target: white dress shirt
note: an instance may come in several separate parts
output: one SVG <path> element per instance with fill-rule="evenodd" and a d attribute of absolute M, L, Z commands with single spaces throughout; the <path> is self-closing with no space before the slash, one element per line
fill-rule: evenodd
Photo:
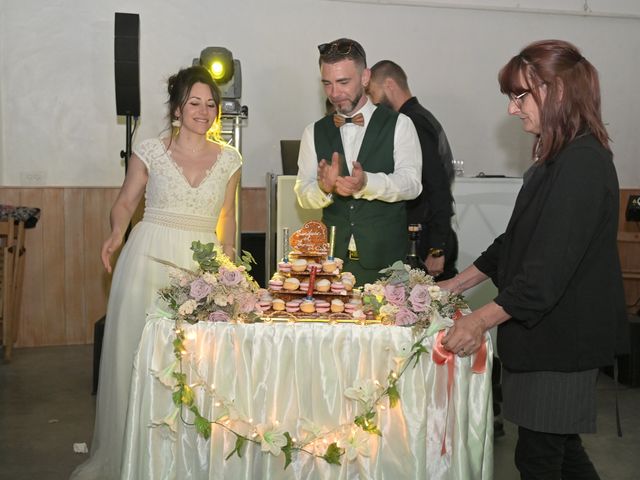
<path fill-rule="evenodd" d="M 422 156 L 419 140 L 413 122 L 405 115 L 399 113 L 394 134 L 394 170 L 391 174 L 366 172 L 366 184 L 362 190 L 354 194 L 354 198 L 369 200 L 379 200 L 387 202 L 394 202 L 415 199 L 422 190 L 421 178 Z M 314 139 L 314 122 L 306 127 L 302 136 L 298 164 L 299 169 L 294 189 L 301 207 L 313 209 L 324 208 L 332 203 L 332 194 L 326 195 L 320 188 L 317 181 L 318 162 Z M 376 106 L 369 101 L 356 113 L 363 113 L 365 123 L 364 127 L 349 122 L 341 127 L 340 132 L 347 166 L 351 174 L 354 160 L 363 161 L 357 157 L 368 125 Z"/>

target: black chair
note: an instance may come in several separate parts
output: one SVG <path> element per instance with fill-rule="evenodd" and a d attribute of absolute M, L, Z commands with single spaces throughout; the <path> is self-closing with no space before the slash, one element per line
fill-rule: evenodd
<path fill-rule="evenodd" d="M 298 158 L 300 147 L 300 140 L 280 140 L 283 175 L 297 175 L 298 171 Z"/>

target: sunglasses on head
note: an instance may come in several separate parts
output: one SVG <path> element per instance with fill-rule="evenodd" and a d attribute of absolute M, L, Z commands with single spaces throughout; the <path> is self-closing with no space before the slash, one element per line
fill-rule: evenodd
<path fill-rule="evenodd" d="M 354 50 L 360 56 L 364 58 L 365 54 L 361 46 L 354 42 L 348 41 L 350 42 L 337 42 L 325 43 L 318 45 L 318 49 L 321 56 L 327 56 L 336 54 L 344 56 L 349 56 Z"/>

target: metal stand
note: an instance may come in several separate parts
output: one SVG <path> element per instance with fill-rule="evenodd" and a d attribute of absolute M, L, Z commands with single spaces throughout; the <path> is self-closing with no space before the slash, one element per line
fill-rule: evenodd
<path fill-rule="evenodd" d="M 222 126 L 221 133 L 223 137 L 229 144 L 233 146 L 242 154 L 242 132 L 243 122 L 248 119 L 248 106 L 242 106 L 239 113 L 222 113 L 221 118 Z M 235 193 L 235 202 L 236 206 L 235 211 L 236 228 L 235 241 L 235 248 L 237 260 L 241 257 L 241 218 L 242 220 L 241 203 L 242 174 Z"/>
<path fill-rule="evenodd" d="M 120 156 L 124 161 L 125 173 L 125 177 L 128 170 L 128 164 L 132 154 L 132 150 L 133 124 L 133 116 L 127 113 L 126 118 L 126 137 L 125 150 L 120 151 Z M 133 226 L 130 221 L 124 236 L 124 242 L 126 242 Z"/>

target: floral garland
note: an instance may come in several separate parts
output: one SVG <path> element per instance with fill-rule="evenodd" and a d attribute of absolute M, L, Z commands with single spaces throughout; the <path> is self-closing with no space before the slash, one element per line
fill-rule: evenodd
<path fill-rule="evenodd" d="M 200 269 L 195 272 L 178 268 L 171 264 L 171 285 L 161 290 L 159 295 L 168 303 L 176 323 L 173 345 L 175 361 L 162 371 L 154 373 L 162 383 L 173 390 L 174 411 L 161 420 L 152 422 L 154 426 L 167 425 L 175 432 L 178 415 L 182 423 L 195 427 L 199 435 L 206 439 L 210 438 L 213 425 L 217 425 L 235 436 L 235 447 L 227 454 L 226 460 L 237 454 L 240 459 L 247 444 L 260 445 L 261 450 L 275 456 L 284 455 L 286 468 L 291 464 L 293 453 L 304 453 L 338 466 L 343 455 L 351 462 L 359 455 L 368 455 L 368 440 L 370 434 L 382 436 L 377 420 L 377 409 L 395 408 L 400 400 L 398 383 L 409 366 L 416 367 L 423 353 L 429 353 L 424 340 L 439 331 L 452 325 L 454 316 L 467 307 L 461 296 L 442 291 L 435 284 L 432 277 L 419 270 L 413 270 L 399 262 L 380 272 L 386 277 L 373 284 L 365 284 L 363 296 L 363 312 L 381 317 L 385 323 L 413 326 L 416 341 L 396 357 L 396 367 L 389 372 L 384 386 L 377 380 L 359 380 L 344 392 L 345 397 L 358 401 L 362 411 L 349 423 L 342 424 L 329 431 L 324 431 L 307 419 L 302 419 L 304 437 L 300 439 L 283 429 L 278 421 L 257 424 L 237 409 L 233 401 L 217 395 L 214 388 L 208 386 L 193 364 L 189 365 L 198 380 L 189 384 L 183 363 L 188 352 L 185 346 L 185 333 L 182 322 L 254 320 L 258 313 L 256 308 L 257 286 L 248 274 L 246 266 L 236 266 L 215 247 L 194 242 L 191 246 Z M 206 418 L 196 404 L 196 388 L 201 388 L 212 400 L 214 406 L 221 411 L 216 418 Z"/>

